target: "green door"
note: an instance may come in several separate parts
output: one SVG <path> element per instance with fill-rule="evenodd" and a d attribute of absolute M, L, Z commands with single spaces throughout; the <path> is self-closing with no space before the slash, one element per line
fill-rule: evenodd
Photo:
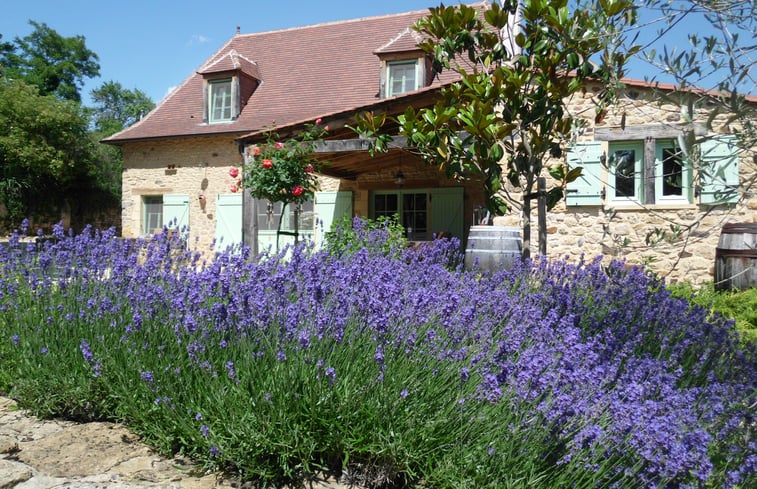
<path fill-rule="evenodd" d="M 216 251 L 222 251 L 229 247 L 242 244 L 242 223 L 243 197 L 241 193 L 239 194 L 230 194 L 218 195 L 216 205 L 216 222 L 215 247 Z"/>
<path fill-rule="evenodd" d="M 457 237 L 462 243 L 464 238 L 464 199 L 463 201 L 464 189 L 461 187 L 440 187 L 431 190 L 431 231 L 432 235 L 438 235 L 442 232 Z"/>
<path fill-rule="evenodd" d="M 185 239 L 188 237 L 189 229 L 189 195 L 183 194 L 165 194 L 163 197 L 163 224 L 169 229 L 175 229 L 179 231 Z"/>
<path fill-rule="evenodd" d="M 352 216 L 353 210 L 352 195 L 352 191 L 341 191 L 339 192 L 317 192 L 315 196 L 315 240 L 316 246 L 320 248 L 323 244 L 325 240 L 325 236 L 331 229 L 333 224 L 341 219 L 344 215 Z"/>

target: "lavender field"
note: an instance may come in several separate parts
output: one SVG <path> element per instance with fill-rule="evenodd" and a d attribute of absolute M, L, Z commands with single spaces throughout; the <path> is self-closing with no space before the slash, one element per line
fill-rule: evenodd
<path fill-rule="evenodd" d="M 190 454 L 207 466 L 270 488 L 322 471 L 346 474 L 366 487 L 497 488 L 554 487 L 757 488 L 757 355 L 742 345 L 731 323 L 671 296 L 661 283 L 640 269 L 582 261 L 530 263 L 495 274 L 462 271 L 457 242 L 440 240 L 423 249 L 392 248 L 383 229 L 363 230 L 357 220 L 355 233 L 364 247 L 335 245 L 317 252 L 305 246 L 251 259 L 244 250 L 229 250 L 210 262 L 164 234 L 148 240 L 123 240 L 110 231 L 87 230 L 76 236 L 56 227 L 53 239 L 40 244 L 24 239 L 24 227 L 0 251 L 0 391 L 41 416 L 123 421 L 161 452 Z"/>

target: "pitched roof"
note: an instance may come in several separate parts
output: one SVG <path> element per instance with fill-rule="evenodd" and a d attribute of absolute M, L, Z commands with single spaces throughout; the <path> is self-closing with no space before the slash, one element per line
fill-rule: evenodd
<path fill-rule="evenodd" d="M 395 53 L 397 49 L 407 49 L 409 40 L 415 38 L 407 29 L 429 12 L 424 10 L 397 14 L 335 22 L 259 33 L 235 35 L 141 121 L 104 140 L 116 144 L 132 140 L 212 134 L 242 134 L 315 118 L 321 115 L 379 102 L 380 60 L 376 53 L 383 48 Z M 262 81 L 236 119 L 230 123 L 203 124 L 203 75 L 215 72 L 240 69 Z M 447 81 L 437 78 L 433 84 Z M 475 5 L 482 6 L 489 2 L 484 1 Z"/>

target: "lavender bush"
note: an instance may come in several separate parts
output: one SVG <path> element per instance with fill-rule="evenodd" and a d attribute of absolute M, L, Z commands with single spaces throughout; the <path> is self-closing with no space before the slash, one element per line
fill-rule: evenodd
<path fill-rule="evenodd" d="M 421 249 L 384 252 L 381 243 L 347 254 L 317 252 L 304 246 L 251 260 L 245 249 L 230 250 L 207 262 L 167 233 L 147 240 L 120 240 L 113 231 L 88 230 L 75 237 L 56 227 L 53 238 L 42 244 L 25 241 L 23 228 L 0 251 L 0 388 L 40 415 L 124 421 L 163 453 L 187 453 L 213 468 L 265 484 L 299 480 L 317 471 L 334 471 L 370 487 L 424 486 L 431 487 L 754 487 L 757 482 L 757 446 L 754 440 L 757 372 L 754 351 L 742 349 L 731 324 L 673 297 L 643 270 L 591 262 L 526 263 L 495 275 L 451 269 L 459 242 L 439 241 Z M 374 229 L 360 240 L 386 240 Z"/>

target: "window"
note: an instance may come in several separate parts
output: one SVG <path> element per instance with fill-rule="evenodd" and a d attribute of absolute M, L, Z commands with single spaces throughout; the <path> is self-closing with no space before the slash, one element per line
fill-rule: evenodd
<path fill-rule="evenodd" d="M 412 61 L 389 62 L 387 66 L 388 71 L 387 93 L 387 97 L 391 97 L 415 90 L 419 88 L 419 78 L 417 74 L 418 63 L 416 59 Z"/>
<path fill-rule="evenodd" d="M 375 192 L 371 200 L 371 218 L 400 216 L 400 222 L 407 232 L 408 239 L 421 241 L 430 239 L 429 232 L 429 200 L 427 191 L 387 191 Z"/>
<path fill-rule="evenodd" d="M 222 80 L 210 80 L 208 84 L 209 97 L 208 95 L 209 105 L 209 123 L 226 122 L 231 121 L 233 117 L 233 113 L 232 79 L 224 79 Z"/>
<path fill-rule="evenodd" d="M 738 149 L 734 136 L 714 136 L 705 138 L 700 145 L 701 166 L 695 169 L 685 155 L 676 138 L 671 134 L 666 134 L 666 138 L 648 138 L 644 141 L 611 141 L 604 143 L 599 141 L 578 143 L 567 150 L 567 161 L 569 168 L 582 167 L 582 175 L 567 186 L 566 206 L 618 205 L 624 203 L 683 205 L 697 203 L 704 205 L 732 204 L 739 200 L 739 168 Z M 697 178 L 695 187 L 695 171 Z"/>
<path fill-rule="evenodd" d="M 163 196 L 142 196 L 142 234 L 152 234 L 161 229 L 163 225 Z"/>
<path fill-rule="evenodd" d="M 655 147 L 655 203 L 689 203 L 691 199 L 691 181 L 692 167 L 687 164 L 682 150 L 675 140 L 665 141 L 657 140 Z"/>
<path fill-rule="evenodd" d="M 257 211 L 257 220 L 260 231 L 276 231 L 278 227 L 283 204 L 279 201 L 271 205 L 268 201 L 262 200 L 258 200 Z M 314 227 L 314 206 L 313 201 L 307 201 L 302 204 L 299 214 L 299 223 L 298 228 L 300 233 L 308 233 L 313 231 Z M 286 205 L 286 212 L 281 223 L 281 231 L 293 232 L 295 228 L 294 223 L 294 216 L 296 205 L 291 203 Z"/>
<path fill-rule="evenodd" d="M 637 143 L 611 143 L 609 147 L 609 180 L 611 191 L 611 200 L 640 201 L 642 197 L 642 176 L 644 148 L 642 142 Z"/>

